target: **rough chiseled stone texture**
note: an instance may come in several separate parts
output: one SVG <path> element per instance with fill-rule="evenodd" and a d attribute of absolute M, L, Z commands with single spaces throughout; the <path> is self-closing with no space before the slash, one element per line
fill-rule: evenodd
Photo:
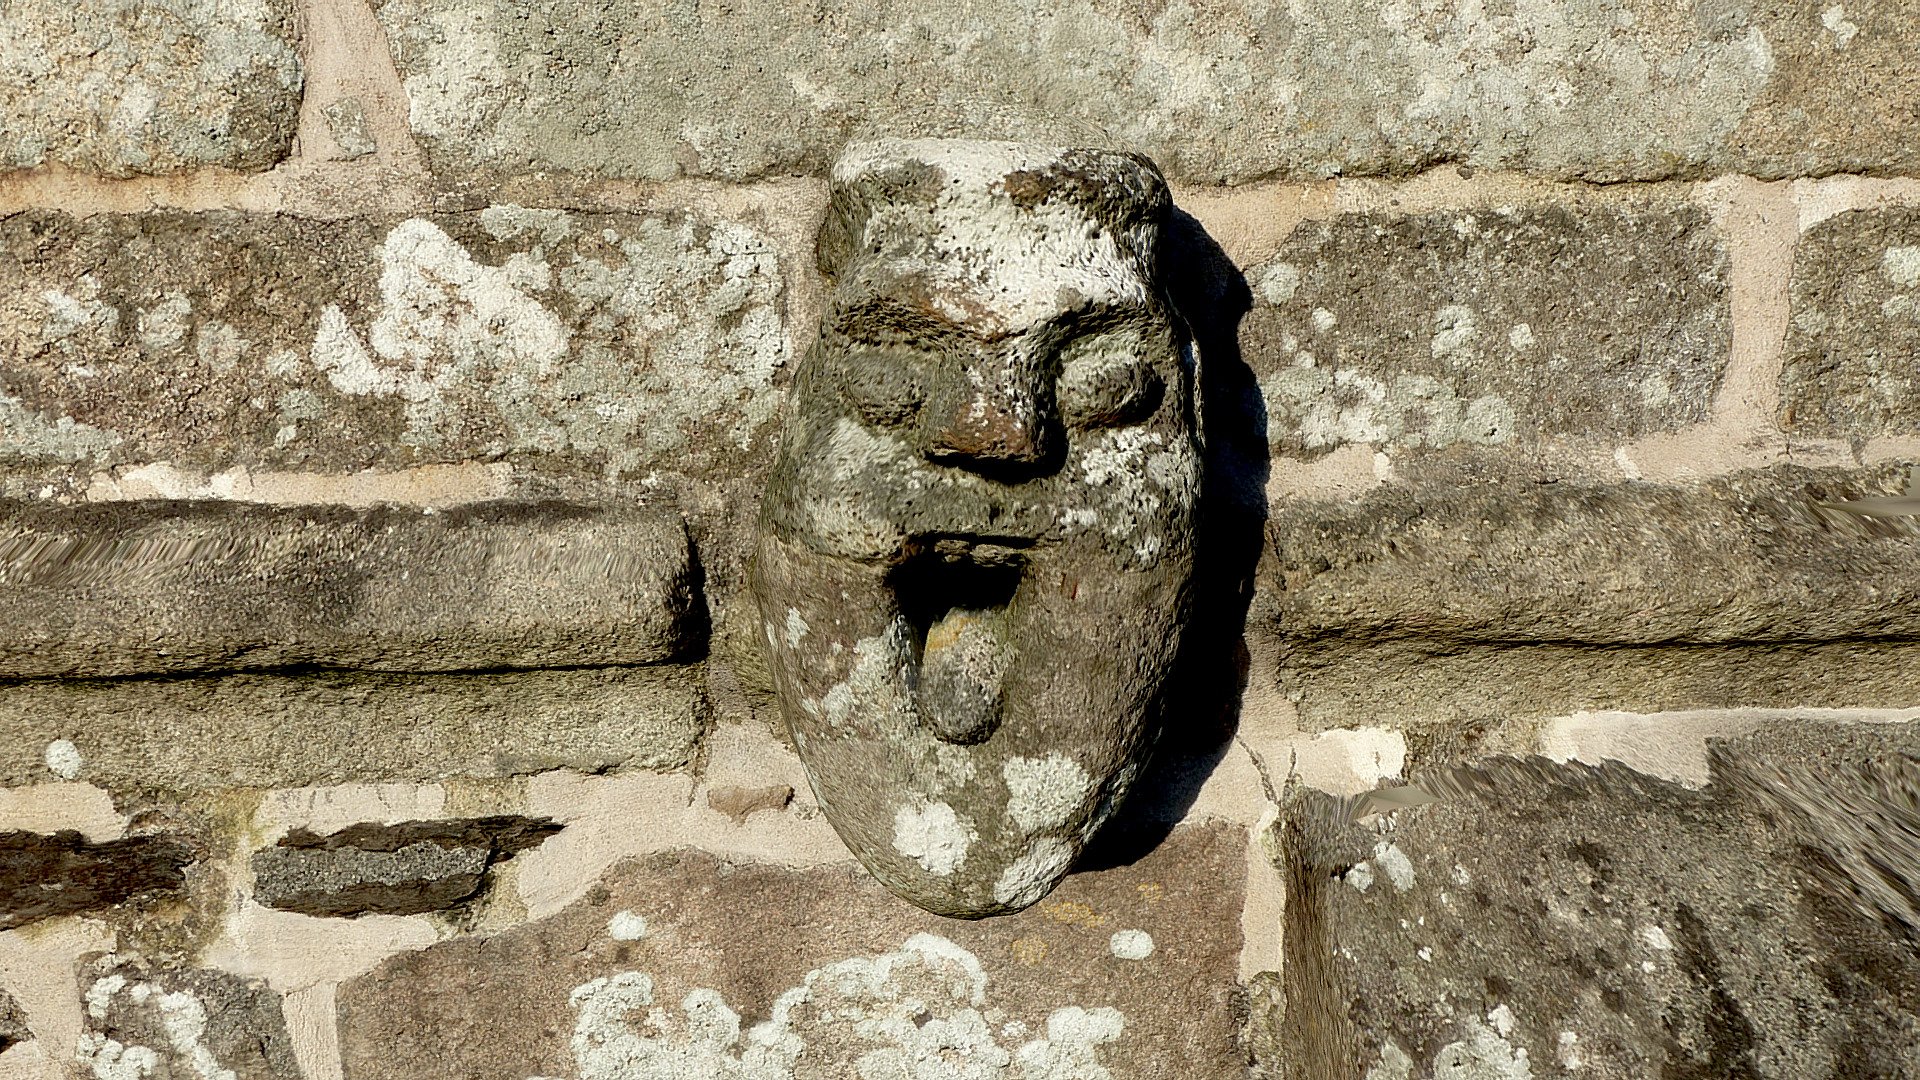
<path fill-rule="evenodd" d="M 162 836 L 136 836 L 95 843 L 70 830 L 48 834 L 14 831 L 0 833 L 0 931 L 48 918 L 107 908 L 140 896 L 179 890 L 184 882 L 182 868 L 194 858 L 189 846 L 176 839 Z"/>
<path fill-rule="evenodd" d="M 302 1080 L 279 997 L 265 982 L 208 970 L 170 968 L 108 954 L 83 965 L 80 977 L 85 1024 L 77 1048 L 77 1063 L 93 1077 L 159 1077 L 213 1080 Z"/>
<path fill-rule="evenodd" d="M 727 863 L 699 851 L 674 852 L 616 866 L 591 894 L 556 915 L 488 938 L 450 941 L 392 959 L 340 988 L 341 1052 L 347 1080 L 549 1076 L 583 1080 L 667 1080 L 712 1076 L 783 1080 L 799 1077 L 948 1075 L 1015 1080 L 1239 1076 L 1245 1061 L 1235 1042 L 1234 996 L 1244 842 L 1238 830 L 1198 827 L 1178 829 L 1164 845 L 1128 867 L 1074 875 L 1047 901 L 1016 916 L 970 923 L 941 919 L 906 905 L 849 865 L 805 870 Z"/>
<path fill-rule="evenodd" d="M 1351 214 L 1298 227 L 1275 260 L 1247 272 L 1256 303 L 1239 329 L 1242 352 L 1258 378 L 1266 405 L 1268 437 L 1278 452 L 1308 455 L 1350 442 L 1396 447 L 1495 446 L 1556 436 L 1623 438 L 1704 420 L 1731 345 L 1726 248 L 1701 209 L 1681 204 L 1615 204 L 1435 213 L 1418 216 Z"/>
<path fill-rule="evenodd" d="M 363 823 L 323 836 L 297 829 L 275 845 L 252 855 L 255 902 L 314 916 L 353 916 L 372 913 L 402 915 L 447 909 L 480 895 L 492 864 L 536 845 L 563 828 L 550 819 L 502 816 L 462 820 L 404 822 L 394 825 Z"/>
<path fill-rule="evenodd" d="M 1440 801 L 1361 826 L 1346 819 L 1342 804 L 1319 793 L 1296 792 L 1276 832 L 1276 851 L 1289 879 L 1284 1017 L 1265 1029 L 1261 1055 L 1301 1076 L 1382 1080 L 1432 1076 L 1516 1078 L 1529 1076 L 1827 1078 L 1920 1076 L 1913 1040 L 1920 1031 L 1920 959 L 1911 936 L 1912 898 L 1891 893 L 1887 883 L 1912 870 L 1920 743 L 1909 731 L 1905 751 L 1867 760 L 1792 764 L 1793 778 L 1766 772 L 1765 756 L 1738 745 L 1718 748 L 1714 784 L 1695 792 L 1611 766 L 1599 769 L 1502 759 L 1418 778 Z M 1793 801 L 1869 814 L 1846 844 L 1835 845 L 1831 828 L 1784 829 L 1775 807 Z M 1893 912 L 1859 900 L 1858 883 L 1873 885 L 1899 905 Z"/>
<path fill-rule="evenodd" d="M 654 178 L 694 175 L 736 180 L 796 171 L 821 172 L 844 141 L 877 135 L 994 137 L 1141 149 L 1182 179 L 1233 182 L 1263 176 L 1403 173 L 1446 161 L 1600 180 L 1661 178 L 1738 171 L 1765 176 L 1842 171 L 1912 171 L 1920 89 L 1908 61 L 1916 31 L 1895 0 L 1745 0 L 1678 6 L 1657 0 L 1550 0 L 1510 5 L 1328 0 L 1286 4 L 1225 0 L 1155 4 L 1010 0 L 951 7 L 878 0 L 865 3 L 612 6 L 595 0 L 571 0 L 533 12 L 513 3 L 391 0 L 377 7 L 408 89 L 412 127 L 444 172 L 558 170 Z"/>
<path fill-rule="evenodd" d="M 1782 425 L 1790 431 L 1805 435 L 1853 438 L 1920 434 L 1920 293 L 1920 209 L 1899 208 L 1848 212 L 1818 224 L 1801 239 L 1793 266 L 1791 312 L 1785 362 L 1780 381 Z"/>
<path fill-rule="evenodd" d="M 1542 483 L 1507 470 L 1384 486 L 1358 503 L 1276 505 L 1268 527 L 1269 548 L 1251 620 L 1255 636 L 1276 650 L 1279 681 L 1313 729 L 1361 724 L 1464 727 L 1599 708 L 1636 710 L 1739 705 L 1912 706 L 1920 695 L 1905 675 L 1920 628 L 1920 566 L 1910 536 L 1820 513 L 1814 503 L 1901 489 L 1905 470 L 1821 471 L 1787 468 L 1740 474 L 1701 485 Z"/>
<path fill-rule="evenodd" d="M 293 143 L 303 75 L 295 38 L 295 3 L 277 0 L 10 0 L 4 11 L 5 34 L 0 34 L 0 170 L 56 164 L 110 176 L 170 173 L 205 165 L 260 171 L 282 160 Z"/>
<path fill-rule="evenodd" d="M 658 663 L 688 652 L 699 636 L 698 588 L 684 525 L 676 516 L 615 506 L 590 507 L 553 503 L 494 503 L 427 514 L 408 508 L 270 507 L 229 502 L 136 501 L 66 507 L 0 502 L 0 678 L 92 678 L 310 666 L 416 672 L 605 666 Z"/>
<path fill-rule="evenodd" d="M 784 285 L 772 241 L 745 223 L 680 215 L 591 215 L 498 206 L 474 213 L 428 218 L 323 221 L 223 212 L 74 217 L 42 210 L 0 219 L 0 461 L 103 464 L 162 462 L 211 469 L 262 465 L 332 471 L 512 457 L 552 458 L 604 470 L 741 471 L 754 440 L 780 404 L 778 381 L 787 358 Z"/>
<path fill-rule="evenodd" d="M 617 767 L 672 768 L 688 762 L 708 721 L 704 673 L 699 667 L 663 667 L 418 675 L 344 672 L 233 674 L 213 677 L 32 681 L 0 685 L 0 784 L 12 785 L 51 780 L 45 750 L 58 739 L 73 742 L 81 760 L 74 774 L 103 788 L 184 790 L 516 775 L 563 767 L 595 773 Z"/>

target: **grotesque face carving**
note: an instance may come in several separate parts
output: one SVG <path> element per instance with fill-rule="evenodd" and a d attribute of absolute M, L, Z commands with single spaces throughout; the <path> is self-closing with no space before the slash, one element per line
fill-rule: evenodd
<path fill-rule="evenodd" d="M 1125 794 L 1152 742 L 1151 724 L 1187 612 L 1200 458 L 1192 404 L 1192 355 L 1155 282 L 1156 247 L 1170 201 L 1159 171 L 1138 155 L 967 142 L 926 141 L 856 145 L 838 163 L 819 255 L 834 284 L 818 339 L 801 369 L 765 508 L 753 579 L 783 711 L 823 809 L 852 851 L 890 890 L 935 913 L 972 918 L 1020 910 L 1049 892 Z"/>

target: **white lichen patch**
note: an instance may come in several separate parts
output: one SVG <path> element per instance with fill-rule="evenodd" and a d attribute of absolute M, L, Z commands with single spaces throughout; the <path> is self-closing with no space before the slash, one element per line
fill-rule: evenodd
<path fill-rule="evenodd" d="M 855 641 L 848 677 L 828 688 L 816 703 L 803 703 L 803 707 L 836 727 L 858 726 L 867 731 L 903 735 L 914 728 L 914 712 L 907 674 L 911 661 L 908 632 L 898 621 L 881 634 Z"/>
<path fill-rule="evenodd" d="M 1847 48 L 1859 31 L 1859 26 L 1847 19 L 1845 7 L 1840 4 L 1834 4 L 1821 12 L 1821 24 L 1833 37 L 1836 46 L 1841 49 Z"/>
<path fill-rule="evenodd" d="M 1143 307 L 1150 303 L 1149 264 L 1153 249 L 1147 234 L 1097 227 L 1091 214 L 1071 199 L 1052 199 L 1023 207 L 1006 195 L 1006 176 L 1021 171 L 1040 173 L 1062 164 L 1052 152 L 1018 144 L 886 140 L 850 146 L 833 167 L 835 183 L 847 186 L 913 161 L 937 168 L 949 180 L 928 206 L 909 200 L 873 204 L 865 225 L 868 234 L 897 238 L 866 258 L 870 271 L 886 279 L 925 281 L 925 294 L 954 321 L 999 331 L 1022 330 L 1061 313 L 1063 296 L 1116 308 Z M 898 237 L 915 237 L 914 243 L 900 243 Z"/>
<path fill-rule="evenodd" d="M 169 1045 L 163 1049 L 125 1043 L 94 1030 L 81 1033 L 76 1048 L 76 1059 L 98 1080 L 139 1080 L 160 1073 L 165 1066 L 174 1064 L 173 1076 L 192 1075 L 201 1080 L 236 1080 L 236 1072 L 223 1066 L 205 1042 L 208 1017 L 204 1003 L 186 991 L 169 991 L 156 983 L 130 980 L 115 972 L 95 980 L 83 996 L 89 1022 L 105 1022 L 115 1008 L 153 1010 Z M 116 1006 L 116 999 L 124 999 L 124 1004 Z"/>
<path fill-rule="evenodd" d="M 1007 1048 L 995 1036 L 990 1016 L 1005 1015 L 987 1005 L 988 978 L 978 958 L 945 938 L 917 933 L 894 952 L 848 959 L 807 972 L 801 984 L 776 995 L 769 1019 L 743 1032 L 739 1015 L 718 991 L 702 988 L 684 995 L 677 1013 L 655 1006 L 655 980 L 645 972 L 622 972 L 585 983 L 569 996 L 577 1017 L 570 1045 L 580 1080 L 793 1080 L 799 1060 L 845 1062 L 864 1080 L 1111 1080 L 1098 1049 L 1121 1038 L 1126 1022 L 1117 1009 L 1070 1006 L 1055 1010 L 1047 1019 L 1045 1036 Z M 1001 1033 L 1012 1039 L 1024 1037 L 1025 1025 L 1004 1024 Z"/>
<path fill-rule="evenodd" d="M 1007 812 L 1019 830 L 1028 835 L 1062 827 L 1083 807 L 1092 790 L 1092 779 L 1081 765 L 1065 754 L 1055 753 L 1042 758 L 1012 757 L 1003 764 L 1002 772 L 1009 794 Z"/>
<path fill-rule="evenodd" d="M 1298 267 L 1288 262 L 1276 262 L 1265 269 L 1258 277 L 1255 287 L 1261 297 L 1271 304 L 1278 305 L 1286 303 L 1294 297 L 1301 283 L 1302 275 Z"/>
<path fill-rule="evenodd" d="M 1397 1043 L 1390 1039 L 1381 1046 L 1380 1059 L 1365 1074 L 1364 1080 L 1410 1080 L 1415 1062 Z"/>
<path fill-rule="evenodd" d="M 1511 1035 L 1515 1025 L 1515 1019 L 1511 1010 L 1507 1004 L 1503 1003 L 1498 1005 L 1487 1013 L 1487 1021 L 1502 1038 L 1507 1037 Z"/>
<path fill-rule="evenodd" d="M 1532 1080 L 1532 1070 L 1527 1051 L 1513 1045 L 1498 1032 L 1469 1017 L 1463 1021 L 1466 1038 L 1445 1045 L 1435 1056 L 1432 1070 L 1434 1076 L 1472 1078 L 1476 1080 Z"/>
<path fill-rule="evenodd" d="M 1356 369 L 1292 366 L 1268 374 L 1259 384 L 1272 418 L 1269 429 L 1272 438 L 1292 438 L 1311 450 L 1353 443 L 1437 448 L 1457 444 L 1497 445 L 1511 441 L 1516 431 L 1516 410 L 1505 396 L 1489 393 L 1465 399 L 1453 384 L 1425 375 L 1403 374 L 1381 379 Z M 1465 347 L 1456 341 L 1449 348 Z"/>
<path fill-rule="evenodd" d="M 49 771 L 62 780 L 73 780 L 79 775 L 85 761 L 78 748 L 72 741 L 65 739 L 55 739 L 47 745 L 44 752 L 44 762 Z"/>
<path fill-rule="evenodd" d="M 1141 929 L 1124 929 L 1113 933 L 1109 945 L 1111 954 L 1116 958 L 1135 961 L 1144 960 L 1152 955 L 1155 945 L 1151 935 Z"/>
<path fill-rule="evenodd" d="M 479 214 L 481 224 L 494 238 L 523 246 L 494 265 L 481 261 L 437 223 L 416 217 L 396 225 L 377 248 L 380 296 L 363 331 L 336 304 L 323 307 L 310 352 L 313 365 L 342 395 L 392 397 L 403 404 L 406 445 L 437 447 L 482 436 L 486 449 L 605 453 L 617 468 L 686 447 L 697 434 L 712 432 L 743 449 L 778 408 L 774 376 L 788 359 L 782 316 L 783 287 L 773 247 L 765 238 L 737 223 L 645 218 L 625 223 L 584 254 L 584 243 L 568 246 L 576 221 L 565 212 L 498 205 Z"/>
<path fill-rule="evenodd" d="M 1132 561 L 1143 570 L 1157 565 L 1167 539 L 1160 528 L 1163 505 L 1191 506 L 1198 497 L 1200 465 L 1196 449 L 1181 439 L 1170 444 L 1160 434 L 1136 427 L 1090 433 L 1076 450 L 1078 480 L 1094 491 L 1097 504 L 1089 514 L 1081 507 L 1058 511 L 1060 523 L 1071 528 L 1103 528 L 1106 534 L 1131 550 Z"/>
<path fill-rule="evenodd" d="M 1412 888 L 1415 881 L 1415 870 L 1409 857 L 1392 842 L 1383 841 L 1375 845 L 1373 852 L 1373 861 L 1387 877 L 1397 891 L 1404 892 Z"/>
<path fill-rule="evenodd" d="M 1343 881 L 1361 893 L 1365 893 L 1373 884 L 1375 879 L 1373 869 L 1368 862 L 1362 861 L 1349 868 L 1342 876 Z"/>
<path fill-rule="evenodd" d="M 1662 951 L 1668 951 L 1672 949 L 1672 941 L 1663 929 L 1656 925 L 1648 925 L 1640 928 L 1640 938 L 1652 948 Z"/>
<path fill-rule="evenodd" d="M 1920 246 L 1894 246 L 1886 249 L 1882 258 L 1881 268 L 1884 276 L 1895 285 L 1908 288 L 1920 286 Z"/>
<path fill-rule="evenodd" d="M 608 936 L 614 940 L 621 941 L 633 941 L 642 939 L 648 930 L 645 918 L 629 910 L 621 910 L 611 918 L 608 925 Z"/>
<path fill-rule="evenodd" d="M 1066 841 L 1051 837 L 1043 837 L 1032 844 L 1028 851 L 1008 865 L 997 880 L 994 889 L 994 898 L 997 903 L 1019 908 L 1031 905 L 1047 892 L 1067 870 L 1074 856 L 1074 849 Z"/>
<path fill-rule="evenodd" d="M 1459 364 L 1470 364 L 1475 356 L 1474 344 L 1481 338 L 1476 316 L 1472 308 L 1464 305 L 1448 305 L 1438 310 L 1433 317 L 1435 330 L 1430 339 L 1430 352 L 1434 359 Z"/>
<path fill-rule="evenodd" d="M 937 876 L 951 876 L 963 864 L 977 833 L 970 823 L 963 819 L 944 801 L 916 806 L 902 806 L 896 811 L 892 844 L 895 850 L 919 863 L 926 871 Z"/>

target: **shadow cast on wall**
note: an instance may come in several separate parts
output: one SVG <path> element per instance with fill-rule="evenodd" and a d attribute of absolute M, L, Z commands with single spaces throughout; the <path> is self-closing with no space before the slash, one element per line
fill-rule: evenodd
<path fill-rule="evenodd" d="M 1243 634 L 1267 517 L 1266 486 L 1270 467 L 1266 408 L 1252 372 L 1240 353 L 1239 327 L 1253 299 L 1244 275 L 1198 220 L 1176 207 L 1169 216 L 1160 251 L 1160 274 L 1174 308 L 1189 331 L 1199 361 L 1196 403 L 1205 451 L 1202 511 L 1196 541 L 1193 613 L 1161 706 L 1159 746 L 1127 803 L 1094 839 L 1075 871 L 1101 870 L 1131 864 L 1155 849 L 1192 807 L 1200 788 L 1231 748 L 1250 665 Z"/>

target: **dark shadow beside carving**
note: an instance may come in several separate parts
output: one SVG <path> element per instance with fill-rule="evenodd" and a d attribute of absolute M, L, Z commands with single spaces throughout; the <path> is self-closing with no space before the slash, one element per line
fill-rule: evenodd
<path fill-rule="evenodd" d="M 1075 872 L 1129 865 L 1155 849 L 1192 806 L 1202 785 L 1232 747 L 1249 668 L 1243 633 L 1267 516 L 1266 485 L 1270 469 L 1265 402 L 1239 347 L 1239 325 L 1253 303 L 1244 275 L 1196 219 L 1176 207 L 1170 215 L 1161 248 L 1161 274 L 1173 306 L 1191 334 L 1199 360 L 1198 406 L 1205 451 L 1201 511 L 1197 529 L 1193 612 L 1163 704 L 1158 748 L 1128 801 L 1092 841 Z"/>

